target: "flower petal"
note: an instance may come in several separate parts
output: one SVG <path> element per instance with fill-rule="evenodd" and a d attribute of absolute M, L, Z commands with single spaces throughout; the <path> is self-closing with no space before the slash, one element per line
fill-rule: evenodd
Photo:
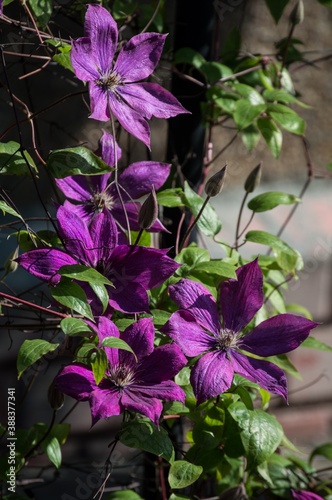
<path fill-rule="evenodd" d="M 131 391 L 130 388 L 125 388 L 122 394 L 121 403 L 124 409 L 131 411 L 138 412 L 147 417 L 151 420 L 158 426 L 159 422 L 159 418 L 161 414 L 163 408 L 162 404 L 159 399 L 153 398 L 146 396 L 134 388 Z"/>
<path fill-rule="evenodd" d="M 174 382 L 170 380 L 166 380 L 158 384 L 145 385 L 147 384 L 132 384 L 131 389 L 135 389 L 146 396 L 157 398 L 163 401 L 179 401 L 184 403 L 186 396 L 184 391 Z"/>
<path fill-rule="evenodd" d="M 111 320 L 104 316 L 100 316 L 98 323 L 98 332 L 99 344 L 101 344 L 104 338 L 109 337 L 113 337 L 118 338 L 120 337 L 120 333 L 117 327 Z M 111 366 L 116 366 L 119 362 L 119 349 L 115 348 L 104 347 L 109 362 Z"/>
<path fill-rule="evenodd" d="M 123 170 L 119 176 L 119 183 L 121 190 L 123 193 L 123 199 L 126 200 L 130 198 L 133 200 L 137 199 L 151 192 L 153 185 L 156 191 L 165 183 L 169 175 L 171 166 L 169 164 L 151 161 L 144 161 L 133 163 Z"/>
<path fill-rule="evenodd" d="M 212 295 L 202 284 L 186 279 L 181 279 L 178 283 L 169 287 L 169 293 L 172 300 L 182 309 L 189 310 L 199 324 L 211 332 L 217 334 L 219 333 L 221 326 L 217 305 Z"/>
<path fill-rule="evenodd" d="M 118 238 L 118 232 L 116 224 L 113 218 L 105 208 L 104 211 L 95 215 L 92 220 L 89 226 L 89 230 L 96 256 L 96 262 L 107 262 L 110 257 L 111 250 L 117 246 Z"/>
<path fill-rule="evenodd" d="M 263 288 L 263 278 L 261 270 L 256 260 L 241 267 L 236 272 L 238 280 L 230 279 L 221 284 L 220 291 L 221 309 L 224 322 L 224 327 L 238 333 L 242 328 L 248 324 L 261 307 L 264 299 Z"/>
<path fill-rule="evenodd" d="M 75 41 L 72 41 L 72 46 L 70 54 L 72 64 L 75 74 L 80 80 L 90 82 L 95 80 L 99 78 L 99 75 L 95 58 L 95 53 L 89 38 L 80 38 Z"/>
<path fill-rule="evenodd" d="M 99 5 L 94 5 L 90 4 L 87 10 L 84 23 L 85 35 L 91 39 L 91 44 L 98 63 L 98 68 L 101 73 L 105 74 L 111 69 L 113 57 L 116 49 L 118 34 L 117 25 L 110 13 L 106 9 Z"/>
<path fill-rule="evenodd" d="M 130 82 L 134 82 L 145 79 L 153 72 L 159 61 L 167 35 L 158 34 L 158 33 L 147 32 L 132 37 L 124 46 L 120 52 L 114 67 L 114 72 L 120 76 L 123 83 Z"/>
<path fill-rule="evenodd" d="M 117 272 L 117 276 L 111 276 L 110 279 L 116 288 L 108 288 L 109 298 L 109 304 L 112 308 L 129 314 L 142 313 L 150 313 L 148 296 L 144 287 L 140 283 L 131 282 L 125 274 L 121 277 L 121 272 L 125 272 L 125 270 L 121 269 Z"/>
<path fill-rule="evenodd" d="M 169 380 L 173 378 L 187 363 L 187 360 L 177 345 L 173 344 L 167 344 L 158 347 L 146 358 L 142 361 L 139 371 L 140 380 L 142 384 L 149 383 L 154 384 Z"/>
<path fill-rule="evenodd" d="M 196 321 L 192 313 L 184 310 L 180 310 L 172 314 L 172 315 L 168 321 L 160 330 L 165 334 L 172 338 L 172 339 L 181 349 L 186 356 L 193 357 L 197 356 L 211 349 L 215 348 L 216 344 L 215 339 L 204 330 Z"/>
<path fill-rule="evenodd" d="M 103 134 L 100 140 L 101 152 L 101 156 L 104 162 L 108 165 L 112 167 L 115 165 L 116 161 L 120 161 L 122 154 L 122 150 L 114 139 L 112 135 L 105 130 L 103 130 Z M 106 185 L 101 189 L 101 191 L 105 189 Z M 107 174 L 109 178 L 109 174 Z"/>
<path fill-rule="evenodd" d="M 81 219 L 84 223 L 88 225 L 92 219 L 95 213 L 94 209 L 93 211 L 93 206 L 89 204 L 74 204 L 66 200 L 63 205 L 66 209 L 67 210 L 71 212 L 76 214 L 77 217 Z"/>
<path fill-rule="evenodd" d="M 128 343 L 135 353 L 137 357 L 139 362 L 144 358 L 152 353 L 154 349 L 154 327 L 153 320 L 150 316 L 150 318 L 143 318 L 135 322 L 125 329 L 121 337 L 124 341 Z M 124 359 L 128 354 L 132 359 L 132 355 L 124 351 L 121 351 L 120 356 L 121 363 L 125 363 Z"/>
<path fill-rule="evenodd" d="M 94 425 L 98 420 L 112 416 L 119 415 L 124 411 L 124 409 L 121 403 L 121 395 L 118 388 L 108 381 L 104 379 L 91 395 L 90 399 L 90 403 L 92 418 L 92 425 Z"/>
<path fill-rule="evenodd" d="M 92 370 L 85 365 L 81 364 L 72 364 L 63 368 L 56 377 L 55 381 L 56 387 L 60 389 L 64 393 L 80 401 L 87 400 L 95 389 L 97 387 Z"/>
<path fill-rule="evenodd" d="M 231 357 L 231 361 L 234 371 L 235 372 L 251 381 L 259 384 L 264 389 L 272 393 L 280 395 L 287 401 L 287 381 L 284 372 L 277 366 L 265 360 L 260 360 L 246 356 L 233 350 L 230 353 Z"/>
<path fill-rule="evenodd" d="M 62 266 L 77 264 L 77 260 L 73 258 L 69 255 L 62 251 L 54 248 L 49 249 L 45 248 L 28 251 L 20 256 L 16 260 L 21 266 L 31 274 L 44 281 L 56 284 L 60 281 L 61 277 L 57 272 Z"/>
<path fill-rule="evenodd" d="M 89 117 L 97 120 L 106 122 L 110 120 L 110 116 L 108 107 L 109 93 L 98 85 L 93 81 L 89 81 L 89 89 L 90 103 L 91 113 Z"/>
<path fill-rule="evenodd" d="M 62 179 L 55 179 L 56 185 L 64 194 L 69 199 L 81 202 L 86 203 L 90 202 L 92 194 L 91 189 L 86 176 L 78 175 L 73 176 L 69 176 Z"/>
<path fill-rule="evenodd" d="M 291 314 L 280 314 L 264 321 L 257 326 L 247 335 L 240 339 L 238 347 L 247 351 L 263 357 L 272 356 L 289 352 L 297 348 L 308 336 L 311 329 L 315 328 L 319 324 L 302 317 Z"/>
<path fill-rule="evenodd" d="M 193 368 L 191 374 L 191 381 L 198 405 L 209 399 L 217 396 L 229 389 L 233 379 L 234 372 L 232 364 L 229 361 L 225 351 L 215 351 L 204 355 L 199 359 Z"/>

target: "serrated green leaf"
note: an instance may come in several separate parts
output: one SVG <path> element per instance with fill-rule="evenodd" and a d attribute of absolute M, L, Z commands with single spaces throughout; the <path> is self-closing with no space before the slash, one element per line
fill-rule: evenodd
<path fill-rule="evenodd" d="M 66 265 L 61 267 L 58 271 L 59 274 L 63 276 L 81 281 L 89 282 L 89 284 L 94 283 L 99 284 L 103 284 L 113 286 L 111 282 L 103 275 L 95 269 L 84 265 L 74 264 L 72 265 Z"/>
<path fill-rule="evenodd" d="M 272 154 L 275 158 L 279 157 L 281 151 L 283 138 L 282 133 L 272 119 L 266 118 L 259 118 L 257 121 L 257 125 L 262 135 Z"/>
<path fill-rule="evenodd" d="M 90 357 L 90 362 L 94 377 L 96 384 L 99 385 L 99 384 L 104 377 L 108 362 L 107 356 L 104 350 L 102 349 L 95 349 L 93 354 L 94 355 Z"/>
<path fill-rule="evenodd" d="M 178 460 L 173 463 L 170 468 L 168 478 L 169 483 L 171 488 L 177 489 L 186 487 L 192 484 L 199 478 L 203 471 L 203 467 L 195 465 L 184 460 Z"/>
<path fill-rule="evenodd" d="M 267 192 L 259 195 L 251 199 L 247 206 L 251 210 L 255 212 L 262 212 L 270 210 L 280 205 L 286 205 L 291 204 L 298 203 L 302 200 L 294 195 L 289 194 L 281 192 Z"/>
<path fill-rule="evenodd" d="M 158 429 L 155 424 L 150 421 L 149 421 L 143 419 L 124 423 L 120 432 L 120 442 L 126 446 L 146 451 L 155 455 L 160 456 L 172 464 L 175 455 L 173 445 L 165 429 L 161 427 Z"/>
<path fill-rule="evenodd" d="M 166 189 L 157 193 L 157 200 L 159 205 L 167 207 L 175 207 L 184 206 L 184 194 L 182 189 L 180 188 L 175 188 L 173 189 Z"/>
<path fill-rule="evenodd" d="M 32 340 L 25 340 L 21 346 L 18 353 L 17 360 L 17 364 L 18 378 L 20 378 L 23 372 L 29 367 L 41 358 L 41 357 L 49 352 L 53 352 L 60 344 L 52 344 L 44 340 L 40 339 L 34 339 Z"/>
<path fill-rule="evenodd" d="M 89 326 L 82 320 L 78 318 L 74 318 L 68 317 L 69 318 L 65 318 L 61 321 L 60 326 L 62 330 L 66 335 L 71 336 L 81 336 L 85 337 L 85 336 L 93 334 L 93 332 Z"/>
<path fill-rule="evenodd" d="M 267 113 L 280 125 L 286 130 L 294 134 L 300 135 L 304 135 L 305 131 L 306 125 L 305 121 L 293 110 L 286 106 L 282 104 L 268 104 L 267 109 Z"/>
<path fill-rule="evenodd" d="M 266 105 L 264 104 L 253 105 L 248 99 L 239 99 L 235 105 L 235 109 L 233 117 L 236 124 L 239 130 L 242 130 L 246 128 L 254 122 L 266 108 Z"/>
<path fill-rule="evenodd" d="M 207 236 L 212 237 L 219 233 L 222 227 L 221 222 L 216 212 L 212 206 L 208 203 L 207 203 L 197 223 L 198 228 Z M 197 216 L 202 207 L 204 200 L 191 189 L 187 181 L 185 181 L 184 190 L 186 201 L 186 205 L 192 212 L 195 217 Z"/>
<path fill-rule="evenodd" d="M 308 348 L 311 348 L 328 352 L 332 352 L 332 347 L 321 341 L 311 336 L 310 336 L 301 343 L 301 346 Z"/>
<path fill-rule="evenodd" d="M 137 358 L 135 353 L 132 349 L 125 341 L 121 339 L 116 337 L 111 336 L 109 337 L 105 337 L 103 340 L 101 345 L 104 347 L 107 347 L 119 349 L 127 351 L 133 354 L 137 362 Z"/>
<path fill-rule="evenodd" d="M 276 23 L 279 21 L 287 4 L 289 3 L 289 0 L 277 0 L 279 1 L 271 0 L 265 0 L 265 2 L 272 16 Z"/>
<path fill-rule="evenodd" d="M 83 316 L 88 318 L 94 321 L 93 315 L 85 293 L 83 289 L 77 284 L 73 282 L 67 278 L 62 278 L 60 282 L 55 287 L 50 289 L 52 297 L 67 308 L 76 312 Z"/>
<path fill-rule="evenodd" d="M 21 152 L 20 144 L 14 141 L 10 141 L 6 143 L 0 143 L 0 174 L 13 175 L 30 175 L 30 170 L 28 164 L 35 173 L 39 173 L 33 160 L 27 151 Z"/>
<path fill-rule="evenodd" d="M 47 160 L 47 166 L 55 178 L 65 178 L 65 177 L 79 174 L 82 175 L 98 175 L 108 173 L 114 171 L 114 169 L 105 163 L 96 155 L 86 148 L 80 146 L 76 147 L 56 150 L 50 153 Z"/>

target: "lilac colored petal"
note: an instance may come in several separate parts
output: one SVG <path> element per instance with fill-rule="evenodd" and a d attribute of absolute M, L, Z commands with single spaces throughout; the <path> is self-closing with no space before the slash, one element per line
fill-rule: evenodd
<path fill-rule="evenodd" d="M 120 334 L 118 329 L 116 325 L 109 319 L 104 316 L 100 316 L 98 323 L 98 332 L 99 344 L 101 344 L 104 338 L 108 337 L 112 337 L 119 338 Z M 106 347 L 104 348 L 108 358 L 108 360 L 111 366 L 117 365 L 119 362 L 119 349 Z"/>
<path fill-rule="evenodd" d="M 127 229 L 127 219 L 129 223 L 129 225 L 131 230 L 135 231 L 139 231 L 140 227 L 138 223 L 138 209 L 139 205 L 137 202 L 138 208 L 135 203 L 123 203 L 126 211 L 127 218 L 126 217 L 123 208 L 119 201 L 118 204 L 111 208 L 111 213 L 116 221 L 124 231 Z"/>
<path fill-rule="evenodd" d="M 156 191 L 165 183 L 169 175 L 171 166 L 169 164 L 150 161 L 135 162 L 123 170 L 119 176 L 119 182 L 124 201 L 128 199 L 128 195 L 134 200 L 151 192 L 153 185 Z"/>
<path fill-rule="evenodd" d="M 154 350 L 154 327 L 153 320 L 150 316 L 150 318 L 143 318 L 132 324 L 126 328 L 121 337 L 124 341 L 128 343 L 135 353 L 138 359 L 138 362 L 142 361 L 145 357 L 150 355 Z M 133 355 L 125 351 L 121 351 L 119 355 L 121 363 L 125 363 L 125 358 L 129 355 L 131 360 Z"/>
<path fill-rule="evenodd" d="M 60 226 L 59 231 L 65 243 L 66 250 L 70 252 L 81 260 L 81 264 L 87 264 L 92 266 L 93 268 L 97 261 L 97 255 L 94 249 L 94 244 L 89 233 L 88 227 L 84 221 L 79 218 L 77 214 L 72 212 L 63 206 L 60 206 L 57 212 L 57 218 Z"/>
<path fill-rule="evenodd" d="M 154 384 L 172 379 L 187 363 L 187 359 L 182 353 L 179 347 L 174 344 L 167 344 L 158 347 L 146 358 L 143 361 L 139 370 L 140 381 L 145 385 L 145 383 L 149 383 Z"/>
<path fill-rule="evenodd" d="M 98 58 L 98 68 L 101 73 L 105 74 L 110 70 L 117 43 L 118 35 L 117 25 L 110 13 L 106 9 L 99 5 L 95 5 L 89 4 L 86 14 L 84 26 L 85 30 L 85 35 L 91 39 L 91 44 L 96 57 Z"/>
<path fill-rule="evenodd" d="M 191 381 L 198 405 L 211 398 L 215 397 L 228 390 L 232 383 L 234 372 L 233 367 L 228 358 L 226 352 L 222 351 L 215 351 L 204 355 L 199 359 L 193 368 L 191 374 Z"/>
<path fill-rule="evenodd" d="M 261 307 L 264 299 L 263 290 L 263 278 L 261 270 L 256 260 L 241 267 L 236 272 L 238 280 L 230 279 L 221 284 L 220 291 L 221 309 L 224 322 L 224 327 L 238 333 L 242 328 L 248 324 Z"/>
<path fill-rule="evenodd" d="M 113 218 L 108 211 L 104 209 L 104 211 L 95 215 L 92 220 L 89 226 L 89 232 L 90 232 L 96 256 L 96 262 L 102 261 L 107 262 L 110 258 L 111 250 L 117 246 L 118 238 L 118 231 L 115 222 Z"/>
<path fill-rule="evenodd" d="M 115 160 L 119 161 L 122 155 L 122 151 L 114 139 L 112 135 L 105 130 L 103 130 L 103 134 L 100 140 L 101 152 L 101 156 L 104 162 L 108 165 L 112 167 L 114 166 L 116 162 Z M 106 185 L 101 189 L 101 191 L 105 189 Z M 115 149 L 114 147 L 115 144 Z"/>
<path fill-rule="evenodd" d="M 297 348 L 308 336 L 311 329 L 317 327 L 318 323 L 313 322 L 305 318 L 291 314 L 280 314 L 264 321 L 257 326 L 247 335 L 241 339 L 240 343 L 238 343 L 238 347 L 247 351 L 263 357 L 272 356 L 289 352 Z"/>
<path fill-rule="evenodd" d="M 193 315 L 198 323 L 212 333 L 218 334 L 221 328 L 221 325 L 217 305 L 212 295 L 202 284 L 186 279 L 181 279 L 178 283 L 169 287 L 169 293 L 172 300 L 182 309 L 189 310 Z"/>
<path fill-rule="evenodd" d="M 216 340 L 204 330 L 202 328 L 196 321 L 193 315 L 189 311 L 181 310 L 172 314 L 172 315 L 168 321 L 161 329 L 162 333 L 167 334 L 181 349 L 186 356 L 195 357 L 216 347 Z"/>
<path fill-rule="evenodd" d="M 126 275 L 121 276 L 122 269 L 115 279 L 114 275 L 109 278 L 115 286 L 115 288 L 108 288 L 109 298 L 109 304 L 112 308 L 129 314 L 140 313 L 150 313 L 148 296 L 145 289 L 140 283 L 137 283 L 128 281 Z"/>
<path fill-rule="evenodd" d="M 131 107 L 144 116 L 149 119 L 153 116 L 160 118 L 169 118 L 184 113 L 189 113 L 170 92 L 166 90 L 158 84 L 146 82 L 138 83 L 127 84 L 118 88 L 118 92 L 121 96 Z"/>
<path fill-rule="evenodd" d="M 132 135 L 140 140 L 150 149 L 150 129 L 148 124 L 141 114 L 133 109 L 123 101 L 118 91 L 119 86 L 116 93 L 109 93 L 109 104 L 112 112 L 122 126 L 126 130 Z M 107 120 L 110 118 L 107 114 Z M 105 100 L 107 109 L 107 99 L 106 102 Z M 101 110 L 99 115 L 102 115 Z M 96 98 L 98 97 L 96 92 Z"/>
<path fill-rule="evenodd" d="M 70 55 L 73 68 L 76 75 L 80 80 L 90 82 L 100 77 L 95 59 L 95 54 L 89 38 L 80 38 L 75 41 L 72 41 L 72 46 Z"/>
<path fill-rule="evenodd" d="M 94 175 L 89 177 L 89 182 L 91 186 L 91 189 L 93 193 L 101 193 L 105 191 L 112 175 L 111 171 L 110 173 L 103 174 L 99 175 Z"/>
<path fill-rule="evenodd" d="M 144 385 L 136 384 L 132 385 L 130 389 L 136 389 L 137 392 L 140 392 L 146 396 L 157 398 L 166 401 L 179 401 L 184 403 L 186 396 L 184 391 L 173 381 L 168 380 L 160 383 L 156 385 L 152 383 L 150 386 L 145 384 Z"/>
<path fill-rule="evenodd" d="M 145 396 L 141 393 L 129 389 L 125 389 L 122 394 L 121 403 L 125 409 L 131 411 L 138 412 L 147 417 L 151 420 L 158 426 L 159 420 L 163 407 L 161 402 L 157 399 Z"/>
<path fill-rule="evenodd" d="M 85 203 L 89 202 L 91 198 L 91 190 L 86 176 L 78 175 L 71 176 L 61 179 L 55 179 L 56 185 L 64 194 L 69 199 Z"/>
<path fill-rule="evenodd" d="M 233 350 L 230 352 L 232 365 L 235 372 L 251 381 L 259 384 L 264 389 L 275 394 L 281 395 L 287 401 L 287 381 L 284 372 L 279 367 L 274 364 L 264 360 L 260 360 L 246 356 Z"/>
<path fill-rule="evenodd" d="M 21 266 L 31 274 L 44 281 L 56 284 L 60 281 L 61 277 L 57 272 L 62 266 L 77 264 L 77 260 L 73 258 L 64 252 L 53 248 L 50 249 L 44 248 L 29 251 L 19 256 L 16 260 Z"/>
<path fill-rule="evenodd" d="M 89 223 L 92 219 L 95 213 L 93 209 L 93 206 L 89 204 L 74 204 L 66 200 L 63 205 L 65 209 L 73 213 L 85 223 L 85 224 L 89 224 Z"/>
<path fill-rule="evenodd" d="M 112 416 L 119 415 L 123 412 L 123 408 L 121 404 L 121 395 L 117 387 L 107 380 L 104 379 L 91 395 L 90 399 L 90 403 L 92 418 L 92 425 L 94 425 L 98 420 Z"/>
<path fill-rule="evenodd" d="M 300 490 L 296 491 L 292 489 L 291 491 L 293 499 L 298 500 L 324 500 L 323 497 L 320 496 L 314 493 L 308 491 Z"/>
<path fill-rule="evenodd" d="M 56 385 L 63 393 L 81 401 L 86 400 L 90 397 L 92 392 L 97 388 L 93 373 L 90 368 L 83 364 L 78 363 L 76 364 L 70 365 L 63 368 L 56 377 Z"/>
<path fill-rule="evenodd" d="M 89 87 L 90 105 L 91 111 L 90 118 L 105 122 L 110 120 L 110 116 L 108 106 L 109 93 L 101 88 L 100 86 L 95 83 L 95 81 L 89 81 Z"/>
<path fill-rule="evenodd" d="M 133 36 L 124 46 L 120 52 L 114 67 L 114 72 L 119 75 L 120 75 L 123 83 L 134 82 L 145 79 L 153 72 L 159 61 L 165 41 L 166 35 L 148 32 Z"/>

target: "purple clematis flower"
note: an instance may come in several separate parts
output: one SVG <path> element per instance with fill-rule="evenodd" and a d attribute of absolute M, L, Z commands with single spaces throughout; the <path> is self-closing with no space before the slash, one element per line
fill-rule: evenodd
<path fill-rule="evenodd" d="M 284 372 L 271 362 L 253 358 L 250 354 L 265 357 L 286 353 L 298 347 L 306 338 L 312 328 L 318 324 L 293 314 L 282 314 L 270 318 L 257 325 L 251 332 L 243 337 L 242 330 L 253 318 L 263 304 L 264 297 L 262 288 L 263 282 L 262 272 L 256 260 L 239 268 L 236 273 L 237 279 L 230 279 L 221 284 L 220 297 L 223 324 L 220 320 L 218 307 L 213 297 L 203 285 L 183 278 L 176 284 L 169 287 L 170 297 L 181 309 L 173 314 L 162 330 L 172 338 L 180 347 L 185 355 L 192 357 L 201 356 L 193 368 L 191 374 L 191 381 L 198 404 L 217 396 L 230 388 L 235 372 L 254 382 L 269 391 L 287 398 L 287 384 Z M 249 355 L 241 351 L 246 351 Z"/>
<path fill-rule="evenodd" d="M 153 185 L 156 191 L 165 183 L 170 171 L 170 164 L 150 161 L 143 161 L 131 164 L 118 175 L 117 186 L 114 181 L 113 173 L 92 176 L 78 175 L 56 180 L 56 184 L 68 198 L 76 203 L 65 201 L 64 206 L 76 213 L 84 220 L 89 223 L 95 214 L 103 210 L 104 208 L 108 210 L 122 229 L 127 230 L 127 221 L 119 195 L 119 189 L 131 230 L 139 231 L 138 214 L 141 204 L 135 200 L 151 192 Z M 102 158 L 110 167 L 115 165 L 114 142 L 112 135 L 105 131 L 100 141 Z M 149 231 L 159 231 L 166 230 L 158 219 L 152 226 Z M 117 158 L 121 158 L 121 149 L 118 147 Z"/>
<path fill-rule="evenodd" d="M 323 497 L 320 496 L 314 493 L 302 490 L 297 490 L 299 491 L 293 490 L 291 490 L 292 496 L 293 499 L 298 500 L 324 500 Z"/>
<path fill-rule="evenodd" d="M 96 269 L 113 283 L 115 288 L 108 287 L 109 299 L 109 304 L 112 308 L 129 313 L 149 312 L 149 306 L 147 290 L 159 285 L 172 275 L 179 266 L 175 261 L 166 255 L 167 251 L 131 245 L 118 244 L 118 236 L 116 224 L 110 214 L 105 211 L 96 215 L 89 226 L 78 215 L 62 206 L 58 209 L 57 216 L 59 227 L 59 233 L 65 245 L 65 250 L 53 248 L 46 248 L 31 250 L 18 257 L 17 262 L 25 269 L 38 278 L 55 285 L 59 282 L 61 277 L 57 271 L 64 265 L 82 264 Z"/>
<path fill-rule="evenodd" d="M 76 76 L 81 80 L 89 82 L 89 90 L 92 113 L 89 117 L 102 121 L 109 121 L 111 112 L 129 133 L 136 137 L 149 147 L 150 143 L 150 130 L 146 120 L 154 116 L 160 118 L 168 118 L 187 112 L 173 95 L 155 83 L 139 82 L 151 75 L 159 61 L 163 48 L 166 35 L 154 33 L 142 33 L 131 38 L 122 48 L 114 65 L 113 60 L 116 51 L 118 38 L 118 31 L 116 23 L 110 13 L 100 5 L 89 5 L 86 13 L 84 26 L 85 36 L 72 42 L 71 60 Z"/>
<path fill-rule="evenodd" d="M 149 418 L 157 425 L 162 411 L 162 401 L 185 401 L 185 392 L 171 380 L 188 362 L 179 347 L 174 344 L 169 344 L 154 348 L 154 327 L 152 318 L 143 318 L 132 324 L 122 333 L 121 338 L 134 350 L 137 360 L 131 352 L 111 348 L 105 348 L 108 360 L 108 365 L 105 377 L 97 387 L 92 370 L 87 365 L 75 364 L 63 368 L 56 378 L 56 385 L 64 393 L 80 401 L 89 401 L 92 415 L 92 425 L 101 419 L 120 414 L 126 410 L 140 413 Z M 98 334 L 100 342 L 106 337 L 120 337 L 119 331 L 114 323 L 105 317 L 99 317 Z"/>

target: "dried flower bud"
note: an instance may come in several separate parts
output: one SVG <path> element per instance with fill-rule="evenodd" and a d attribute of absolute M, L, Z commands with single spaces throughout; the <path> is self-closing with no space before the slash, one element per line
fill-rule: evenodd
<path fill-rule="evenodd" d="M 138 219 L 139 225 L 141 229 L 149 229 L 153 225 L 156 220 L 158 216 L 158 206 L 155 189 L 153 185 L 152 187 L 152 191 L 143 203 L 139 212 Z"/>
<path fill-rule="evenodd" d="M 294 7 L 289 16 L 289 20 L 292 25 L 296 25 L 302 23 L 304 19 L 304 5 L 302 0 L 299 0 L 295 6 Z"/>
<path fill-rule="evenodd" d="M 49 387 L 48 392 L 48 400 L 50 405 L 53 410 L 57 410 L 61 409 L 64 403 L 64 394 L 57 388 L 55 384 L 55 380 L 53 380 L 53 381 Z"/>
<path fill-rule="evenodd" d="M 4 264 L 4 269 L 7 275 L 8 274 L 16 271 L 18 267 L 18 263 L 14 260 L 18 257 L 19 247 L 17 246 L 15 250 L 8 256 Z"/>
<path fill-rule="evenodd" d="M 261 163 L 259 163 L 252 171 L 248 176 L 245 182 L 244 188 L 247 193 L 250 193 L 254 191 L 259 184 L 260 183 L 262 168 Z"/>
<path fill-rule="evenodd" d="M 226 163 L 225 166 L 208 180 L 205 186 L 205 192 L 209 197 L 213 197 L 219 194 L 223 188 L 225 177 L 227 167 Z"/>

